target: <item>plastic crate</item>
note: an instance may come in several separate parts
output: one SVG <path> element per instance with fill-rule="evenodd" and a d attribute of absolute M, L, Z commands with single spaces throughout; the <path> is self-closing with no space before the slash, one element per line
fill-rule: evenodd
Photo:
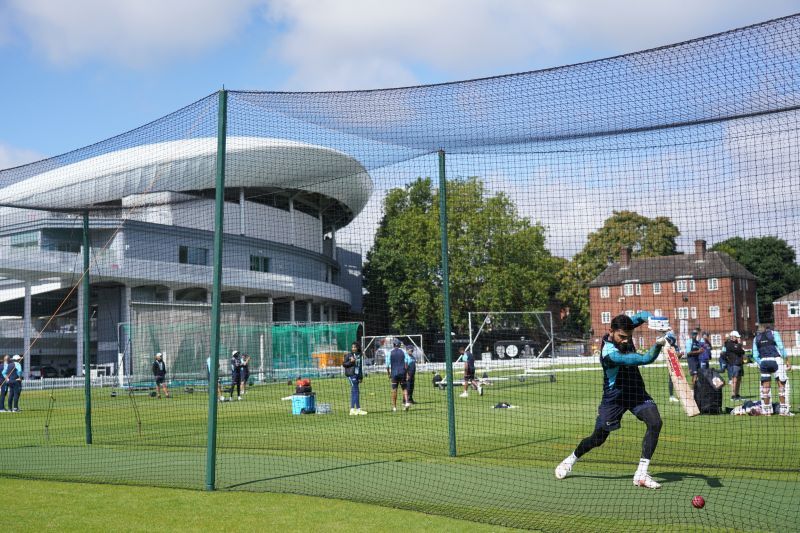
<path fill-rule="evenodd" d="M 315 413 L 315 397 L 313 393 L 308 395 L 292 395 L 292 414 L 295 415 Z"/>

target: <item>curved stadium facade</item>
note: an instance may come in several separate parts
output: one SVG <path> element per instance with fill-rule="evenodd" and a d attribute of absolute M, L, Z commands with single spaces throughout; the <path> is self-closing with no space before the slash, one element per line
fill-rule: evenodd
<path fill-rule="evenodd" d="M 34 201 L 52 206 L 60 212 L 0 207 L 0 316 L 24 318 L 0 320 L 0 350 L 4 353 L 27 353 L 31 338 L 36 338 L 29 365 L 55 368 L 62 376 L 81 371 L 81 318 L 77 312 L 84 294 L 71 290 L 80 280 L 82 222 L 81 207 L 93 205 L 90 223 L 91 255 L 92 357 L 99 365 L 116 363 L 120 346 L 118 324 L 128 322 L 130 302 L 209 302 L 211 293 L 214 216 L 214 184 L 217 138 L 201 138 L 144 145 L 107 153 L 35 175 L 0 190 L 0 205 L 30 205 Z M 336 320 L 341 313 L 361 311 L 361 254 L 336 246 L 336 232 L 351 222 L 365 206 L 373 190 L 372 180 L 363 166 L 352 157 L 327 147 L 262 137 L 231 137 L 227 138 L 223 268 L 224 285 L 223 302 L 273 302 L 273 321 L 299 322 Z M 56 316 L 46 329 L 44 317 Z"/>

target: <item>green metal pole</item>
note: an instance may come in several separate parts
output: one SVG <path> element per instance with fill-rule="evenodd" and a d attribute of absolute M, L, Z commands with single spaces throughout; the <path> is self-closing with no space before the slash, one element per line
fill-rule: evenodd
<path fill-rule="evenodd" d="M 449 286 L 448 242 L 447 233 L 448 222 L 447 213 L 445 159 L 445 152 L 441 149 L 438 153 L 439 169 L 439 192 L 440 224 L 442 263 L 443 301 L 444 311 L 444 338 L 446 365 L 448 422 L 449 444 L 449 453 L 451 457 L 456 457 L 456 436 L 454 402 L 453 378 L 452 342 L 451 333 L 452 329 L 451 322 L 451 316 Z"/>
<path fill-rule="evenodd" d="M 215 211 L 214 254 L 211 323 L 209 396 L 208 419 L 207 456 L 206 467 L 206 490 L 211 491 L 215 490 L 216 463 L 217 414 L 217 390 L 220 338 L 220 318 L 222 271 L 223 230 L 225 171 L 226 136 L 227 122 L 227 91 L 223 89 L 219 92 L 218 113 L 218 136 L 215 181 Z"/>
<path fill-rule="evenodd" d="M 86 444 L 92 444 L 91 388 L 90 357 L 90 332 L 91 328 L 90 321 L 90 278 L 89 274 L 90 260 L 89 217 L 88 211 L 84 211 L 83 218 L 83 236 L 82 240 L 83 256 L 83 276 L 82 281 L 83 303 L 83 307 L 81 311 L 83 315 L 83 351 L 84 373 L 85 401 L 85 420 Z"/>

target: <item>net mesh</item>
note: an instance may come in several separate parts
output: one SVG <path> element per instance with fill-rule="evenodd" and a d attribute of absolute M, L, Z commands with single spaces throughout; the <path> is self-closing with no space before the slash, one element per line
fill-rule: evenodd
<path fill-rule="evenodd" d="M 797 413 L 797 377 L 787 366 L 800 352 L 800 268 L 797 264 L 800 177 L 800 17 L 794 16 L 667 47 L 561 68 L 463 82 L 387 90 L 317 93 L 228 91 L 221 271 L 220 352 L 210 352 L 219 99 L 217 93 L 133 131 L 48 160 L 0 172 L 0 305 L 3 351 L 23 354 L 20 413 L 2 418 L 1 450 L 16 459 L 2 468 L 2 475 L 197 488 L 206 484 L 210 391 L 189 382 L 208 380 L 203 368 L 210 355 L 220 359 L 215 487 L 227 490 L 278 491 L 348 499 L 502 525 L 551 531 L 671 529 L 792 530 L 798 522 L 798 416 L 733 416 L 764 413 L 754 402 L 776 403 L 775 412 Z M 647 358 L 660 333 L 641 325 L 631 336 L 638 351 L 620 359 L 603 339 L 617 316 L 646 311 L 668 319 L 684 356 L 681 369 L 694 384 L 700 409 L 721 412 L 689 417 L 671 385 L 665 357 Z M 462 358 L 448 381 L 444 352 L 471 344 L 470 312 L 550 313 L 553 345 L 546 358 L 520 348 L 515 357 L 499 357 L 494 346 L 526 345 L 515 327 L 489 327 L 491 351 L 475 348 L 475 378 Z M 369 348 L 348 368 L 341 366 L 353 342 L 377 334 L 422 337 L 426 358 L 379 356 Z M 604 443 L 583 454 L 566 479 L 555 479 L 554 470 L 597 426 L 614 428 Z M 662 488 L 651 492 L 631 482 L 653 442 L 655 404 L 662 425 L 648 473 Z M 89 331 L 92 443 L 87 445 L 87 397 L 83 388 L 85 330 Z M 155 351 L 165 353 L 168 398 L 157 396 L 152 364 Z M 230 359 L 232 349 L 250 354 L 251 379 L 243 379 Z M 90 264 L 86 271 L 81 260 L 83 215 L 89 215 Z M 758 361 L 778 362 L 766 389 Z M 722 390 L 710 390 L 709 372 L 722 366 Z M 297 391 L 296 377 L 310 377 L 313 397 Z M 441 236 L 448 236 L 448 272 L 442 268 Z M 694 495 L 705 497 L 705 509 L 691 507 Z M 446 199 L 446 234 L 440 219 Z M 453 328 L 443 328 L 447 308 Z M 85 273 L 91 289 L 79 287 Z M 756 336 L 768 324 L 774 333 Z"/>

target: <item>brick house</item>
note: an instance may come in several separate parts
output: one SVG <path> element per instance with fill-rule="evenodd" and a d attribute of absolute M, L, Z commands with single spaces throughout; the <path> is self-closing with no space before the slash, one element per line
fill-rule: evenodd
<path fill-rule="evenodd" d="M 773 302 L 774 320 L 774 329 L 779 332 L 783 341 L 784 345 L 788 352 L 794 355 L 800 355 L 800 290 L 797 290 L 784 296 Z"/>
<path fill-rule="evenodd" d="M 694 253 L 632 260 L 630 248 L 623 248 L 619 262 L 611 264 L 589 284 L 592 337 L 600 337 L 608 330 L 611 319 L 622 312 L 631 315 L 640 310 L 647 310 L 661 316 L 667 316 L 682 344 L 695 327 L 708 332 L 715 348 L 721 346 L 730 330 L 738 330 L 745 341 L 752 339 L 756 329 L 757 313 L 755 276 L 724 252 L 707 252 L 705 240 L 696 240 Z M 657 334 L 643 326 L 635 330 L 637 346 L 644 346 L 655 340 Z"/>

